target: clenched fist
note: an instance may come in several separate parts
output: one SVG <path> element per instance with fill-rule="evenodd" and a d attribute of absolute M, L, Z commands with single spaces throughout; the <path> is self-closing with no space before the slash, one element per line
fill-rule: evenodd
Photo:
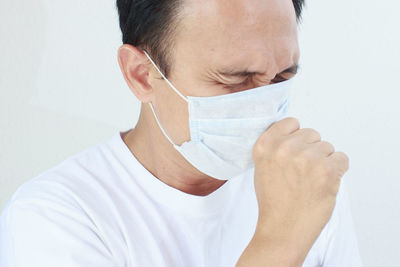
<path fill-rule="evenodd" d="M 300 266 L 320 233 L 330 218 L 334 207 L 341 178 L 349 167 L 349 160 L 346 154 L 342 152 L 335 152 L 333 145 L 325 141 L 321 141 L 320 133 L 310 128 L 300 129 L 299 121 L 295 118 L 288 117 L 271 125 L 259 138 L 256 142 L 253 149 L 253 157 L 255 164 L 255 187 L 259 208 L 259 217 L 255 234 L 248 248 L 250 252 L 245 251 L 240 260 L 242 263 L 246 261 L 245 257 L 257 257 L 257 250 L 264 251 L 265 262 L 273 266 L 266 252 L 268 248 L 279 250 L 286 251 L 286 259 L 275 259 L 278 266 Z M 239 265 L 242 266 L 262 266 L 263 256 L 259 256 L 257 262 L 261 265 Z"/>

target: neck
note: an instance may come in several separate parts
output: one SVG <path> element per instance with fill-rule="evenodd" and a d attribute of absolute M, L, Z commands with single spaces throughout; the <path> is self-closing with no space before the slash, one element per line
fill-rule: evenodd
<path fill-rule="evenodd" d="M 192 166 L 168 141 L 162 133 L 151 114 L 148 107 L 142 107 L 138 123 L 135 127 L 122 135 L 123 140 L 137 160 L 154 176 L 166 184 L 179 190 L 189 194 L 203 196 L 207 195 L 215 191 L 227 181 L 215 179 L 202 173 Z"/>

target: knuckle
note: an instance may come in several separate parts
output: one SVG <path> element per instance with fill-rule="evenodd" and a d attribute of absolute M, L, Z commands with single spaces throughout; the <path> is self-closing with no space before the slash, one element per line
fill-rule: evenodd
<path fill-rule="evenodd" d="M 298 119 L 294 117 L 288 117 L 284 119 L 286 120 L 285 121 L 289 124 L 293 126 L 294 128 L 298 128 L 300 127 L 300 123 Z"/>
<path fill-rule="evenodd" d="M 275 156 L 277 160 L 282 161 L 288 158 L 289 153 L 287 149 L 282 148 L 278 148 L 278 150 L 276 152 Z"/>
<path fill-rule="evenodd" d="M 333 152 L 335 151 L 335 147 L 329 142 L 325 141 L 321 141 L 322 144 L 327 147 L 327 149 Z"/>
<path fill-rule="evenodd" d="M 306 137 L 307 143 L 311 143 L 320 142 L 321 140 L 321 136 L 319 132 L 314 129 L 310 128 L 307 128 L 304 133 L 305 137 Z"/>
<path fill-rule="evenodd" d="M 278 156 L 281 156 L 286 157 L 289 153 L 290 155 L 293 146 L 292 142 L 290 138 L 288 138 L 281 141 L 281 143 L 279 145 L 278 150 L 277 152 Z"/>
<path fill-rule="evenodd" d="M 343 152 L 339 151 L 340 152 L 336 152 L 342 159 L 343 165 L 346 172 L 349 168 L 349 158 L 347 154 Z"/>
<path fill-rule="evenodd" d="M 313 161 L 315 156 L 313 151 L 310 149 L 303 149 L 298 153 L 296 157 L 294 157 L 294 161 L 299 165 L 303 166 L 307 166 Z"/>
<path fill-rule="evenodd" d="M 303 128 L 306 134 L 313 136 L 315 136 L 321 138 L 321 137 L 320 133 L 316 130 L 312 128 Z"/>
<path fill-rule="evenodd" d="M 299 152 L 300 157 L 305 159 L 307 160 L 311 159 L 315 157 L 315 153 L 312 149 L 308 148 L 304 149 Z"/>
<path fill-rule="evenodd" d="M 327 141 L 321 141 L 321 143 L 323 143 L 325 145 L 333 148 L 334 147 L 333 144 Z"/>
<path fill-rule="evenodd" d="M 323 177 L 329 177 L 335 174 L 335 170 L 331 163 L 327 162 L 328 161 L 323 161 L 323 162 L 319 164 L 318 169 L 317 167 L 320 176 Z"/>
<path fill-rule="evenodd" d="M 259 137 L 254 144 L 252 150 L 252 155 L 254 160 L 258 159 L 264 156 L 266 152 L 272 150 L 269 147 L 271 143 L 267 137 L 266 133 L 265 133 Z"/>
<path fill-rule="evenodd" d="M 347 154 L 343 152 L 339 151 L 338 153 L 342 155 L 342 156 L 346 162 L 349 162 L 349 158 Z"/>
<path fill-rule="evenodd" d="M 259 158 L 263 155 L 264 151 L 264 147 L 263 143 L 259 140 L 257 140 L 257 141 L 254 145 L 252 151 L 252 155 L 254 159 L 258 159 Z"/>
<path fill-rule="evenodd" d="M 310 135 L 314 136 L 316 139 L 321 140 L 321 134 L 317 131 L 314 129 L 310 129 Z"/>
<path fill-rule="evenodd" d="M 325 164 L 323 170 L 323 172 L 324 176 L 329 177 L 333 176 L 334 174 L 335 176 L 336 171 L 334 167 L 330 164 Z"/>

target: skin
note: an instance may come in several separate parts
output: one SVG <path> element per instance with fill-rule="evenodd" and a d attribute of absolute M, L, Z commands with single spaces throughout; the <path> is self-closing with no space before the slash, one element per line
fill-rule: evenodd
<path fill-rule="evenodd" d="M 174 43 L 171 59 L 171 69 L 168 79 L 184 96 L 211 96 L 237 92 L 291 78 L 295 73 L 283 72 L 298 62 L 299 52 L 295 11 L 291 0 L 256 0 L 252 1 L 240 0 L 227 1 L 219 0 L 207 0 L 201 1 L 187 0 L 183 5 L 180 21 Z M 157 115 L 168 136 L 178 145 L 190 139 L 187 103 L 177 95 L 161 77 L 141 50 L 131 45 L 125 44 L 120 47 L 118 53 L 118 61 L 126 82 L 136 97 L 143 103 L 138 123 L 135 127 L 123 135 L 123 140 L 137 159 L 156 177 L 165 183 L 186 193 L 203 196 L 212 193 L 226 182 L 215 179 L 200 172 L 182 157 L 173 147 L 163 135 L 155 120 L 148 103 L 152 102 Z M 227 74 L 244 70 L 258 73 L 253 75 L 243 76 L 234 76 Z"/>

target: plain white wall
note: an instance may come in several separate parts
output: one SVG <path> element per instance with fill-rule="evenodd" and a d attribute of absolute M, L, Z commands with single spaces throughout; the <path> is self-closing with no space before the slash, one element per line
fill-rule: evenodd
<path fill-rule="evenodd" d="M 140 104 L 126 86 L 118 66 L 116 55 L 121 42 L 114 0 L 71 0 L 67 1 L 51 0 L 0 0 L 0 209 L 20 184 L 60 162 L 67 157 L 109 138 L 114 132 L 126 130 L 134 126 L 137 120 Z M 398 82 L 400 39 L 399 1 L 393 0 L 375 1 L 369 0 L 308 1 L 303 22 L 299 29 L 302 53 L 301 68 L 297 85 L 293 91 L 290 114 L 300 119 L 301 127 L 311 127 L 319 131 L 324 139 L 334 144 L 337 150 L 345 151 L 350 156 L 350 169 L 344 177 L 348 182 L 352 209 L 362 258 L 366 267 L 386 266 L 391 267 L 400 266 L 399 258 L 400 220 L 399 204 L 400 200 L 400 119 L 400 87 Z"/>

